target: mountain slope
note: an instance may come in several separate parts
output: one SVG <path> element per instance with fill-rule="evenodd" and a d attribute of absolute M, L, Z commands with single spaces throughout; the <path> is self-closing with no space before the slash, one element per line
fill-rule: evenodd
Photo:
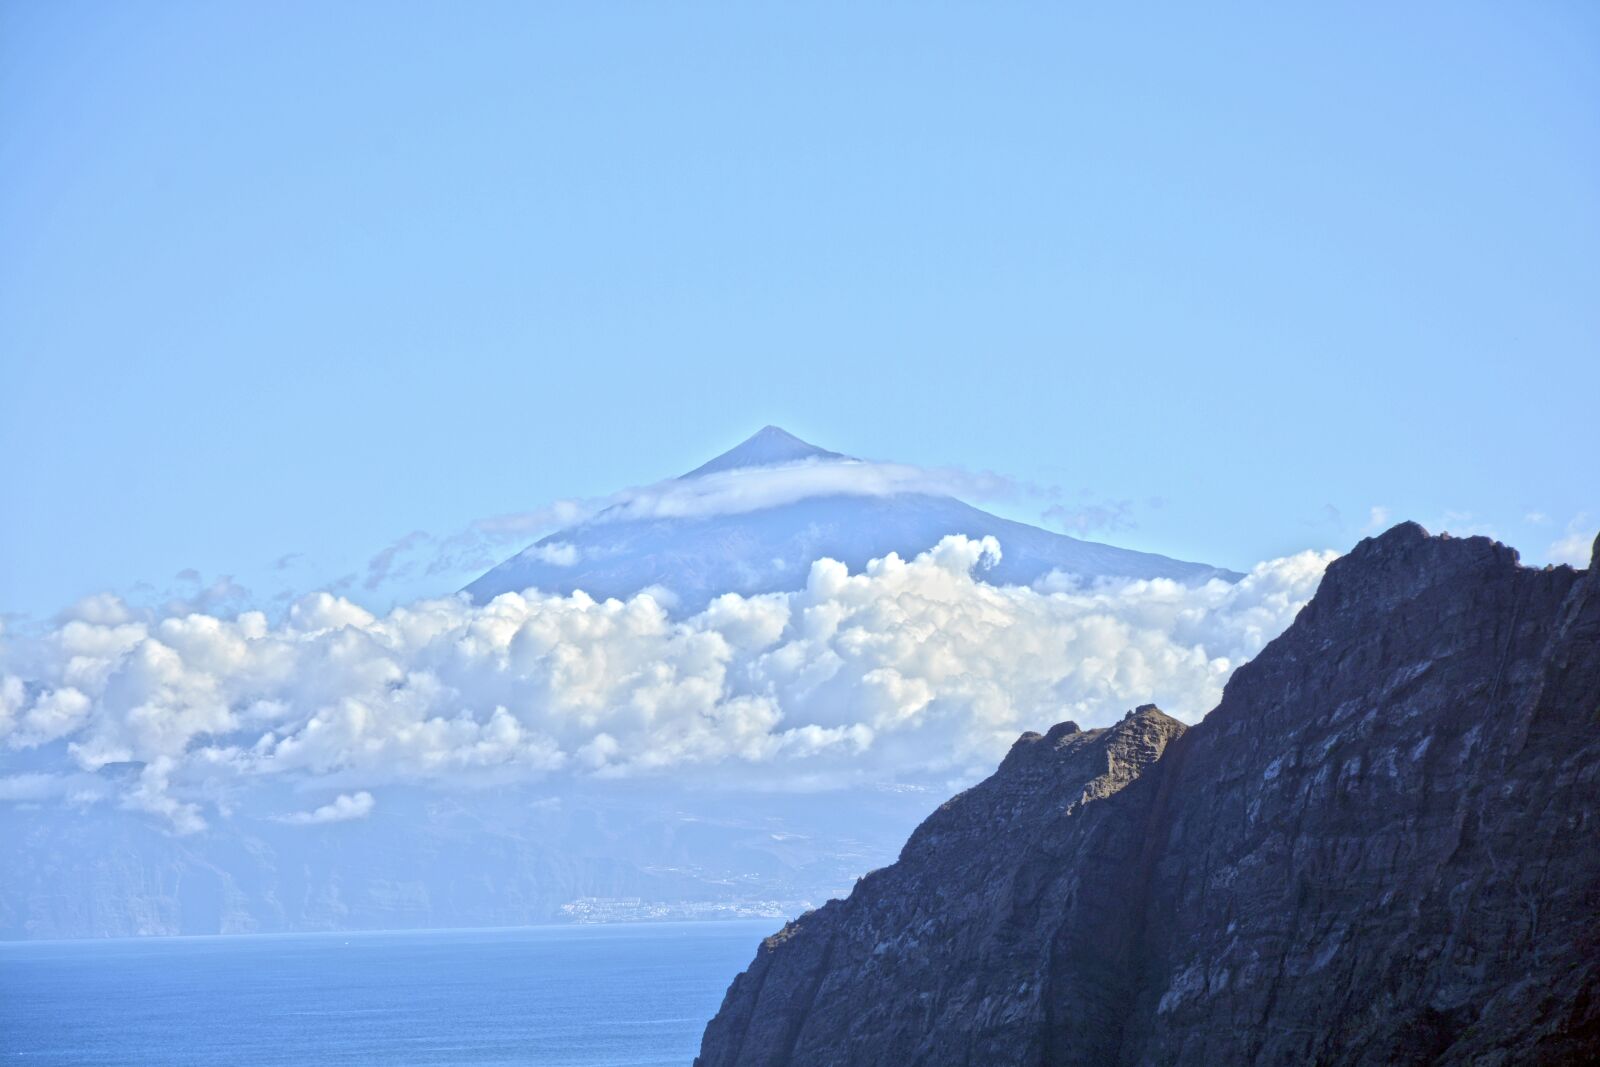
<path fill-rule="evenodd" d="M 1600 570 L 1522 569 L 1511 550 L 1482 538 L 1431 538 L 1411 523 L 1362 544 L 1331 566 L 1317 595 L 1288 631 L 1234 675 L 1217 710 L 1189 731 L 1147 706 L 1109 730 L 1081 733 L 1069 724 L 1021 739 L 992 779 L 950 801 L 913 835 L 897 863 L 765 942 L 706 1030 L 699 1064 L 1080 1064 L 1592 1062 L 1600 1042 L 1600 590 Z"/>
<path fill-rule="evenodd" d="M 759 593 L 802 588 L 812 561 L 826 556 L 856 569 L 893 551 L 908 559 L 950 534 L 997 537 L 1002 547 L 1002 561 L 984 577 L 998 584 L 1027 584 L 1055 569 L 1084 577 L 1169 578 L 1188 582 L 1241 577 L 1234 572 L 1069 537 L 992 515 L 947 495 L 916 491 L 884 492 L 876 481 L 870 491 L 839 491 L 869 466 L 804 442 L 770 425 L 733 449 L 658 490 L 693 497 L 701 512 L 642 518 L 624 506 L 614 506 L 583 523 L 548 536 L 487 572 L 464 589 L 478 602 L 531 587 L 564 594 L 580 589 L 597 598 L 626 597 L 653 585 L 673 590 L 682 609 L 694 611 L 722 592 Z M 806 483 L 767 506 L 749 506 L 766 474 Z M 701 504 L 710 495 L 724 504 Z"/>

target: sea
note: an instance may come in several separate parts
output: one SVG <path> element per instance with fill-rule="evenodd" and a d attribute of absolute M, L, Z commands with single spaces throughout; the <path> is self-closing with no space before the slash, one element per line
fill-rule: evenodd
<path fill-rule="evenodd" d="M 782 924 L 771 919 L 406 932 L 328 933 L 0 943 L 0 1064 L 183 1067 L 308 1065 L 573 1067 L 688 1064 L 729 983 L 752 959 L 759 941 Z"/>

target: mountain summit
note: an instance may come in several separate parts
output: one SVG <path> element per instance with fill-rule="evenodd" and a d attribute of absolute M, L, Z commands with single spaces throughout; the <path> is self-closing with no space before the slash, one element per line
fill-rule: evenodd
<path fill-rule="evenodd" d="M 767 425 L 740 444 L 682 476 L 685 480 L 723 471 L 777 465 L 812 459 L 840 460 L 852 458 L 810 444 L 774 425 Z"/>
<path fill-rule="evenodd" d="M 951 534 L 997 538 L 1003 558 L 981 576 L 996 584 L 1028 584 L 1055 570 L 1085 578 L 1168 578 L 1186 582 L 1240 578 L 1236 572 L 1078 539 L 990 514 L 929 487 L 930 479 L 903 481 L 910 468 L 865 462 L 811 444 L 775 426 L 766 426 L 742 443 L 680 477 L 621 496 L 621 501 L 583 522 L 547 536 L 484 574 L 465 588 L 477 603 L 530 588 L 563 594 L 581 590 L 598 599 L 629 596 L 652 586 L 671 591 L 680 611 L 698 611 L 722 592 L 752 594 L 803 589 L 812 562 L 824 557 L 843 561 L 853 572 L 892 552 L 909 559 Z"/>

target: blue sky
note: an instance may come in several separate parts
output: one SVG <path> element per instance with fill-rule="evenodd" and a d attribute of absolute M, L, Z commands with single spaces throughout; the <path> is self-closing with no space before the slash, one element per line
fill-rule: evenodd
<path fill-rule="evenodd" d="M 1018 518 L 1119 516 L 1090 536 L 1237 568 L 1304 547 L 1348 547 L 1380 507 L 1436 528 L 1495 532 L 1541 562 L 1556 541 L 1600 526 L 1600 418 L 1600 7 L 1580 3 L 1355 5 L 1311 11 L 1267 4 L 826 8 L 344 4 L 12 4 L 0 9 L 0 502 L 0 609 L 44 615 L 86 593 L 197 572 L 309 586 L 335 579 L 414 529 L 443 535 L 482 517 L 605 492 L 687 470 L 768 422 L 852 455 L 999 472 L 1042 490 L 992 505 Z"/>

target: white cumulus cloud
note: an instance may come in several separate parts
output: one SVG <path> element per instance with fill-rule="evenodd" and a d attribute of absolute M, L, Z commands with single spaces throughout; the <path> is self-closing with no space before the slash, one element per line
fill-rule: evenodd
<path fill-rule="evenodd" d="M 368 816 L 375 808 L 375 800 L 369 792 L 363 791 L 353 794 L 340 794 L 331 802 L 309 811 L 295 812 L 274 817 L 276 821 L 292 825 L 316 825 L 362 819 Z"/>
<path fill-rule="evenodd" d="M 405 780 L 458 788 L 545 776 L 714 776 L 778 787 L 786 781 L 843 784 L 987 770 L 1020 732 L 1067 719 L 1098 726 L 1149 700 L 1192 722 L 1214 705 L 1230 673 L 1285 627 L 1313 591 L 1333 553 L 1305 553 L 1257 565 L 1243 581 L 1188 586 L 1166 579 L 1081 584 L 1055 575 L 1029 588 L 991 586 L 974 575 L 1003 551 L 999 543 L 955 536 L 910 561 L 891 555 L 854 574 L 836 560 L 815 561 L 803 590 L 717 598 L 701 613 L 677 619 L 648 591 L 624 601 L 524 591 L 474 607 L 463 596 L 421 601 L 377 615 L 331 592 L 302 597 L 278 623 L 255 611 L 224 618 L 197 612 L 141 618 L 121 604 L 101 602 L 38 638 L 0 637 L 0 748 L 30 755 L 29 771 L 104 778 L 114 768 L 118 802 L 195 831 L 225 794 L 271 777 L 356 791 Z"/>

